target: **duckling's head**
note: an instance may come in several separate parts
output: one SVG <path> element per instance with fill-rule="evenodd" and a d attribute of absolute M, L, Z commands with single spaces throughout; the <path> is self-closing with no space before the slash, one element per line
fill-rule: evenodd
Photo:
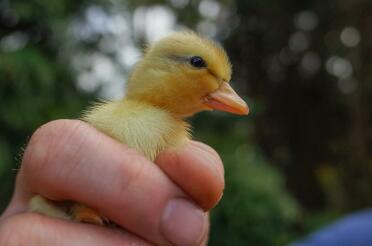
<path fill-rule="evenodd" d="M 210 40 L 203 38 L 192 32 L 177 32 L 160 40 L 147 50 L 143 58 L 136 66 L 127 84 L 126 99 L 141 101 L 164 109 L 181 118 L 189 116 L 201 111 L 214 109 L 231 112 L 237 114 L 247 114 L 249 110 L 246 104 L 235 92 L 229 84 L 231 76 L 231 66 L 228 57 L 222 47 Z"/>

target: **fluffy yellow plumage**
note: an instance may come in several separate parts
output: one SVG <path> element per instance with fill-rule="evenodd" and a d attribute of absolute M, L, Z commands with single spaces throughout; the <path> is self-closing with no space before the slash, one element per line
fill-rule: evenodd
<path fill-rule="evenodd" d="M 150 160 L 154 160 L 158 153 L 164 149 L 181 146 L 190 137 L 188 124 L 183 119 L 203 110 L 216 109 L 238 114 L 248 114 L 248 108 L 244 101 L 235 93 L 228 83 L 231 77 L 231 66 L 228 58 L 222 47 L 212 41 L 203 38 L 192 32 L 177 32 L 160 40 L 153 46 L 147 49 L 142 59 L 136 66 L 127 83 L 126 94 L 122 100 L 97 103 L 85 112 L 82 118 L 98 129 L 142 153 Z M 36 197 L 31 203 L 31 210 L 53 216 L 53 207 L 48 210 L 40 197 Z"/>
<path fill-rule="evenodd" d="M 179 146 L 189 137 L 188 130 L 188 125 L 183 118 L 203 110 L 209 109 L 201 98 L 218 89 L 221 83 L 229 81 L 231 76 L 231 66 L 224 50 L 218 45 L 210 40 L 204 39 L 191 32 L 180 32 L 171 35 L 161 40 L 147 51 L 133 72 L 127 84 L 127 94 L 123 100 L 114 102 L 104 102 L 96 105 L 86 112 L 83 119 L 104 132 L 144 154 L 152 161 L 160 151 L 166 148 Z M 198 69 L 189 64 L 190 57 L 200 56 L 208 66 L 204 69 Z"/>
<path fill-rule="evenodd" d="M 188 138 L 188 124 L 174 117 L 162 109 L 137 101 L 127 100 L 114 102 L 106 102 L 97 105 L 88 110 L 82 118 L 102 131 L 142 153 L 150 160 L 154 160 L 157 154 L 162 150 L 168 147 L 175 147 L 181 145 L 184 140 Z"/>

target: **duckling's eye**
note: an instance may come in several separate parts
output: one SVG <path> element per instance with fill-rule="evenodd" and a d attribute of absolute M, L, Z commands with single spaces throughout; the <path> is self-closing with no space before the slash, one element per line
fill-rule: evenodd
<path fill-rule="evenodd" d="M 191 57 L 190 60 L 190 64 L 194 67 L 198 68 L 202 68 L 206 67 L 206 63 L 202 58 L 198 56 L 193 56 L 195 57 Z"/>

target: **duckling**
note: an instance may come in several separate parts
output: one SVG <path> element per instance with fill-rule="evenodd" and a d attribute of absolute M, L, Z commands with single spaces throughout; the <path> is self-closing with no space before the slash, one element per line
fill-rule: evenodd
<path fill-rule="evenodd" d="M 122 100 L 114 101 L 105 101 L 97 103 L 83 113 L 82 119 L 89 123 L 104 133 L 137 150 L 150 160 L 153 161 L 160 152 L 168 148 L 178 148 L 185 144 L 191 137 L 189 124 L 184 120 L 188 117 L 205 110 L 219 110 L 245 116 L 249 111 L 247 104 L 239 97 L 229 84 L 231 77 L 231 66 L 228 56 L 222 47 L 213 41 L 202 37 L 193 32 L 176 32 L 162 39 L 147 49 L 143 57 L 135 67 L 126 84 L 126 94 Z M 52 202 L 39 196 L 35 196 L 30 202 L 30 210 L 54 217 L 63 218 L 71 218 L 76 221 L 82 221 L 97 224 L 104 224 L 105 219 L 89 208 L 79 204 L 74 204 L 71 214 L 62 213 Z"/>

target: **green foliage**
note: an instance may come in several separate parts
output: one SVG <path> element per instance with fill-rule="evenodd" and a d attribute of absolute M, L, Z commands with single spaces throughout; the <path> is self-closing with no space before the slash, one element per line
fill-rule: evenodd
<path fill-rule="evenodd" d="M 204 115 L 195 120 L 197 138 L 213 146 L 219 153 L 223 159 L 225 167 L 225 174 L 226 186 L 223 198 L 220 203 L 213 211 L 211 217 L 212 223 L 210 241 L 210 245 L 284 245 L 295 238 L 296 233 L 293 229 L 299 215 L 299 207 L 287 191 L 281 175 L 276 169 L 271 166 L 257 147 L 247 139 L 253 126 L 250 117 L 242 118 L 224 116 L 220 114 L 215 114 L 211 116 Z M 211 122 L 225 122 L 217 135 L 215 131 L 219 127 Z M 209 127 L 203 126 L 203 122 L 209 122 Z"/>
<path fill-rule="evenodd" d="M 298 210 L 294 202 L 284 188 L 278 173 L 264 163 L 260 163 L 259 160 L 252 159 L 253 165 L 249 162 L 242 163 L 230 161 L 225 162 L 228 165 L 239 165 L 236 167 L 230 167 L 226 168 L 226 188 L 225 195 L 221 203 L 212 214 L 212 228 L 211 241 L 212 245 L 283 245 L 293 238 L 291 231 L 295 221 Z"/>

